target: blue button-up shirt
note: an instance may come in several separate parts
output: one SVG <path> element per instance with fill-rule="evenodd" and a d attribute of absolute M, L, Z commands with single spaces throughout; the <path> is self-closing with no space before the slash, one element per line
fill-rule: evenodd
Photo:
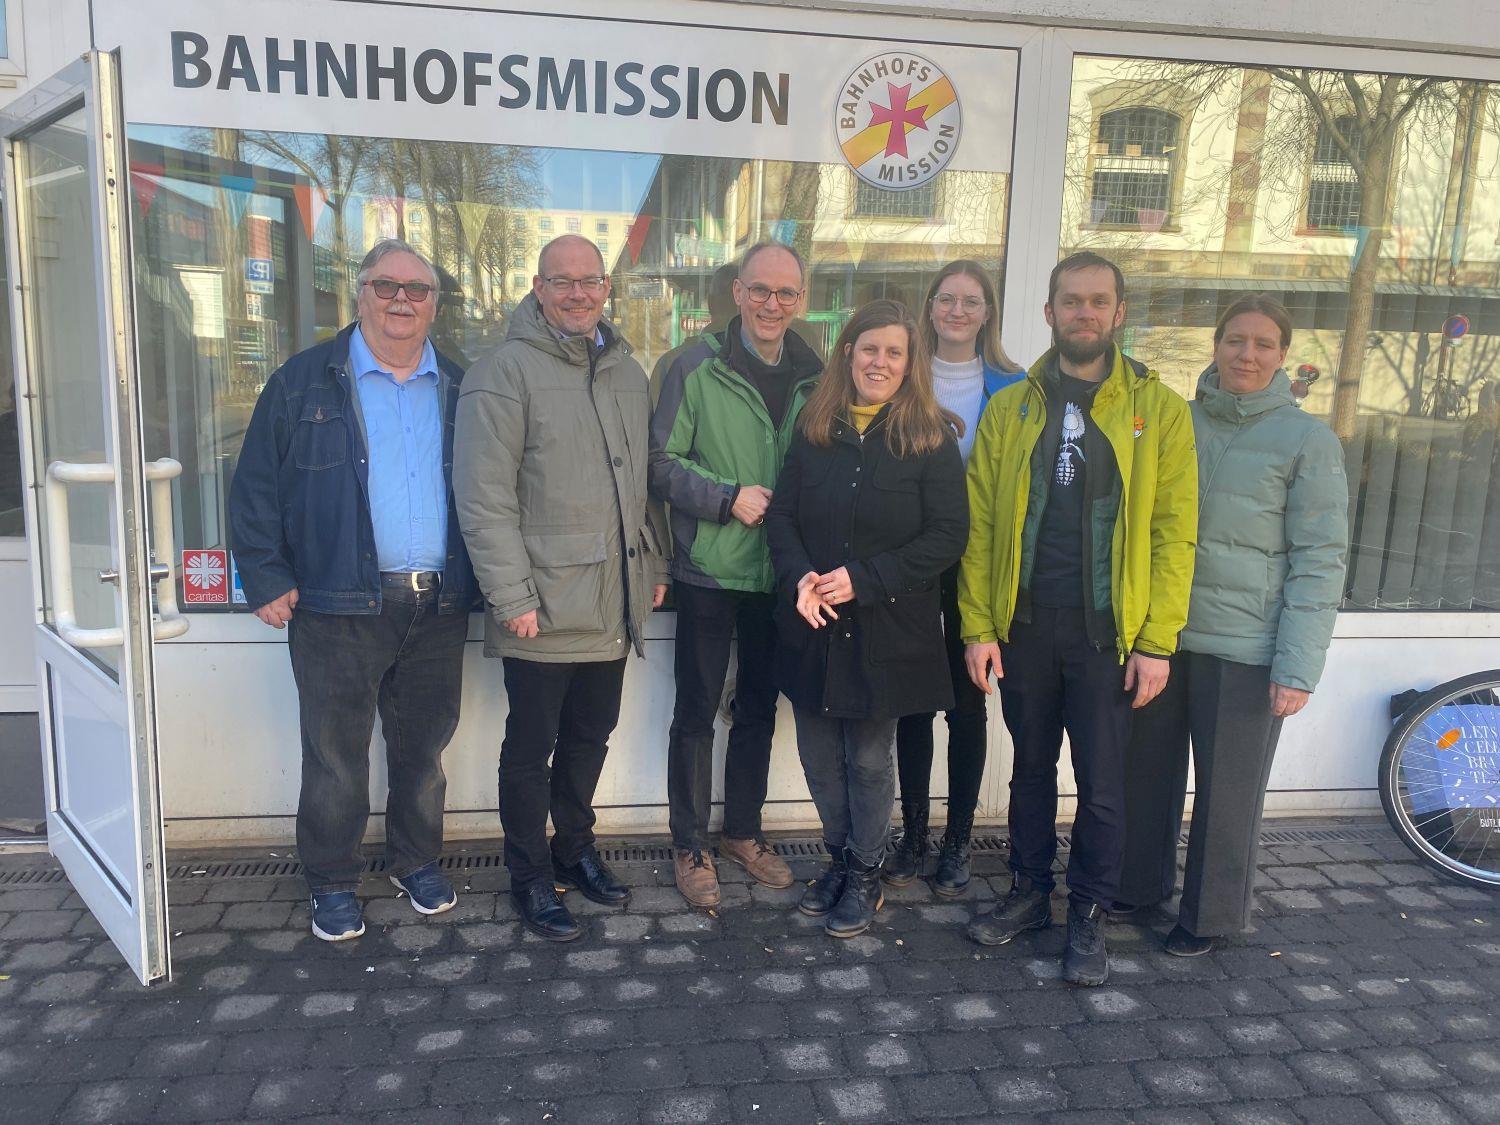
<path fill-rule="evenodd" d="M 447 509 L 443 462 L 443 440 L 440 375 L 431 341 L 425 343 L 417 371 L 401 383 L 375 359 L 358 327 L 350 339 L 349 360 L 356 384 L 368 447 L 368 489 L 379 569 L 383 572 L 443 571 L 446 555 Z"/>

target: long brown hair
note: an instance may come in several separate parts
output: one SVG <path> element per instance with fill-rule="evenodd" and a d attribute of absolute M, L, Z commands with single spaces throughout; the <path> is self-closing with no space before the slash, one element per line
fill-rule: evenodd
<path fill-rule="evenodd" d="M 921 333 L 930 353 L 935 354 L 937 347 L 937 333 L 932 317 L 932 304 L 943 281 L 956 274 L 962 274 L 972 279 L 980 286 L 986 305 L 986 316 L 976 339 L 976 349 L 983 362 L 990 368 L 1007 372 L 1021 370 L 1021 365 L 1012 360 L 1002 347 L 999 330 L 999 306 L 995 287 L 981 264 L 973 260 L 961 259 L 950 262 L 938 272 L 927 291 L 921 323 Z"/>
<path fill-rule="evenodd" d="M 870 331 L 897 325 L 906 330 L 908 345 L 907 369 L 901 385 L 891 400 L 884 427 L 887 446 L 898 458 L 926 455 L 955 433 L 962 436 L 965 423 L 956 415 L 940 407 L 934 395 L 930 354 L 918 326 L 904 304 L 880 298 L 858 307 L 839 335 L 819 383 L 799 415 L 798 424 L 806 438 L 815 446 L 831 446 L 835 420 L 848 420 L 855 395 L 852 372 L 852 353 L 859 338 Z"/>

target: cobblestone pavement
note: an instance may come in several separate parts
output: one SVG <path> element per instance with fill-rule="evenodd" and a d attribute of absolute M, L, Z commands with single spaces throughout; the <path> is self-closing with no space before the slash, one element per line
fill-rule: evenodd
<path fill-rule="evenodd" d="M 642 1123 L 1066 1120 L 1089 1121 L 1424 1123 L 1500 1118 L 1500 897 L 1438 881 L 1394 841 L 1269 848 L 1262 853 L 1257 932 L 1200 960 L 1173 960 L 1158 948 L 1172 918 L 1110 928 L 1113 976 L 1100 990 L 1074 990 L 1057 980 L 1060 926 L 994 950 L 969 944 L 962 923 L 1006 886 L 1002 855 L 981 856 L 969 900 L 939 901 L 922 885 L 889 894 L 876 926 L 861 938 L 834 942 L 791 908 L 799 889 L 767 893 L 725 865 L 724 903 L 714 916 L 685 910 L 665 865 L 620 867 L 637 889 L 629 913 L 611 913 L 568 895 L 588 923 L 585 941 L 557 948 L 518 932 L 499 871 L 474 872 L 454 912 L 423 920 L 384 883 L 368 882 L 367 936 L 336 947 L 312 939 L 298 881 L 192 878 L 171 885 L 175 980 L 143 990 L 65 884 L 0 892 L 0 1120 L 19 1123 L 255 1120 Z"/>

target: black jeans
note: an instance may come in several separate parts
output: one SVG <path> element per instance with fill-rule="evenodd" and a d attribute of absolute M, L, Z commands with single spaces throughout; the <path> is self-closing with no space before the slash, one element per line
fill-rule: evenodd
<path fill-rule="evenodd" d="M 302 779 L 297 821 L 298 852 L 312 892 L 355 890 L 364 864 L 359 848 L 369 818 L 369 752 L 376 712 L 380 715 L 387 757 L 386 853 L 391 874 L 404 875 L 441 856 L 446 782 L 440 759 L 458 724 L 467 613 L 437 614 L 437 591 L 419 592 L 386 587 L 379 615 L 331 615 L 298 608 L 289 625 L 289 651 L 298 694 L 302 749 Z"/>
<path fill-rule="evenodd" d="M 1013 623 L 1010 642 L 1001 646 L 1004 675 L 1000 682 L 1003 712 L 1015 746 L 1008 816 L 1012 870 L 1049 892 L 1056 883 L 1051 870 L 1056 853 L 1057 768 L 1063 733 L 1067 731 L 1078 793 L 1067 876 L 1070 902 L 1083 907 L 1096 903 L 1108 910 L 1116 898 L 1123 851 L 1126 754 L 1131 724 L 1130 696 L 1124 691 L 1123 667 L 1113 646 L 1099 651 L 1088 641 L 1082 609 L 1035 607 L 1031 624 Z"/>
<path fill-rule="evenodd" d="M 724 687 L 732 640 L 737 642 L 738 670 L 724 771 L 724 834 L 736 838 L 753 838 L 761 833 L 761 813 L 766 798 L 778 693 L 772 674 L 776 635 L 772 617 L 776 596 L 706 588 L 679 582 L 675 588 L 677 619 L 675 650 L 676 698 L 668 745 L 668 791 L 672 840 L 676 848 L 706 848 L 712 796 L 714 725 Z"/>
<path fill-rule="evenodd" d="M 502 662 L 510 709 L 499 760 L 499 810 L 504 838 L 504 852 L 513 887 L 553 877 L 553 862 L 571 866 L 594 844 L 592 801 L 608 748 L 608 740 L 618 720 L 626 660 L 566 663 L 547 663 L 507 657 Z M 546 829 L 550 810 L 554 833 L 549 854 Z"/>
<path fill-rule="evenodd" d="M 957 566 L 941 575 L 940 590 L 945 645 L 956 705 L 945 714 L 948 727 L 948 813 L 950 821 L 956 817 L 971 818 L 975 812 L 986 758 L 986 697 L 969 678 L 965 663 L 960 616 L 957 601 Z M 906 716 L 898 721 L 896 742 L 901 801 L 928 802 L 934 749 L 933 730 L 934 711 Z"/>
<path fill-rule="evenodd" d="M 853 860 L 867 867 L 877 867 L 882 863 L 889 830 L 895 780 L 891 753 L 895 720 L 834 718 L 798 707 L 794 711 L 798 748 L 807 783 L 821 820 L 824 839 L 829 848 L 847 847 Z"/>
<path fill-rule="evenodd" d="M 1267 783 L 1283 721 L 1270 713 L 1270 669 L 1196 653 L 1181 653 L 1173 658 L 1171 677 L 1164 692 L 1137 715 L 1131 738 L 1124 868 L 1119 898 L 1130 905 L 1146 905 L 1170 898 L 1174 888 L 1178 837 L 1185 801 L 1190 738 L 1195 774 L 1195 795 L 1178 922 L 1193 935 L 1212 937 L 1238 934 L 1249 926 L 1259 830 Z"/>

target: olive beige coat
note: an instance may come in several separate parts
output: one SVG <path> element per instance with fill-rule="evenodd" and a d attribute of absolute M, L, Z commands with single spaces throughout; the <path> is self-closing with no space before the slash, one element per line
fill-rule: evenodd
<path fill-rule="evenodd" d="M 505 343 L 473 366 L 466 377 L 457 409 L 454 478 L 457 513 L 486 607 L 485 654 L 544 662 L 586 662 L 624 658 L 629 644 L 642 654 L 644 624 L 652 608 L 653 585 L 668 582 L 661 508 L 647 497 L 649 403 L 647 378 L 625 341 L 608 321 L 600 321 L 603 348 L 582 337 L 560 337 L 545 320 L 533 294 L 515 309 Z M 539 635 L 522 640 L 504 626 L 504 621 L 537 610 Z"/>

